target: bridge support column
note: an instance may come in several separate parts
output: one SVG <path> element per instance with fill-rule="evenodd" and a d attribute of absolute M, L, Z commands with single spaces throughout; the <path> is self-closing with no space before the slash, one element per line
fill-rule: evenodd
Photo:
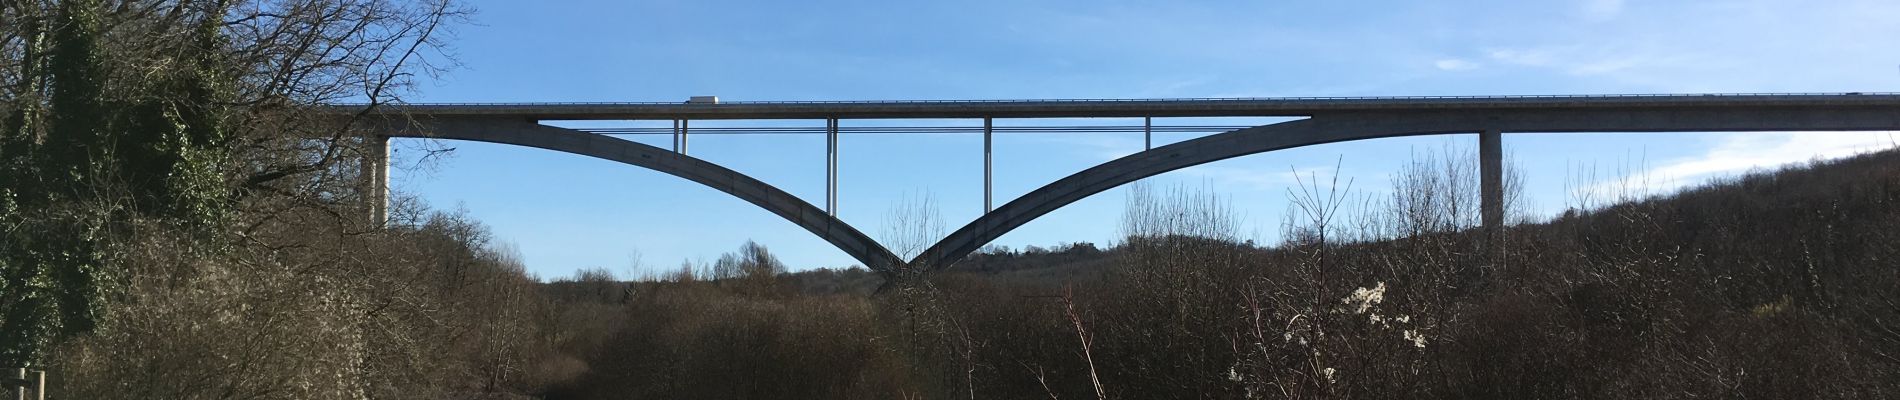
<path fill-rule="evenodd" d="M 679 122 L 679 128 L 677 148 L 677 152 L 683 155 L 688 153 L 688 144 L 689 124 L 690 120 L 681 119 Z"/>
<path fill-rule="evenodd" d="M 834 218 L 837 214 L 838 161 L 837 155 L 839 138 L 839 120 L 835 118 L 828 118 L 827 123 L 827 149 L 826 204 L 825 211 Z"/>
<path fill-rule="evenodd" d="M 1152 117 L 1144 117 L 1144 150 L 1152 150 Z"/>
<path fill-rule="evenodd" d="M 671 149 L 677 154 L 680 150 L 681 145 L 680 128 L 680 120 L 676 119 L 672 121 L 671 134 L 672 144 Z"/>
<path fill-rule="evenodd" d="M 1505 222 L 1503 198 L 1504 193 L 1501 132 L 1495 129 L 1487 129 L 1480 133 L 1479 142 L 1481 197 L 1481 217 L 1483 228 L 1488 232 L 1495 232 L 1501 228 Z"/>
<path fill-rule="evenodd" d="M 365 148 L 360 174 L 363 180 L 364 196 L 371 224 L 377 227 L 382 227 L 387 223 L 388 215 L 389 148 L 389 137 L 377 135 L 366 139 Z"/>
<path fill-rule="evenodd" d="M 986 214 L 993 211 L 992 200 L 992 133 L 993 127 L 991 118 L 985 117 L 983 121 L 983 162 L 984 170 L 983 174 L 984 178 L 984 211 Z"/>

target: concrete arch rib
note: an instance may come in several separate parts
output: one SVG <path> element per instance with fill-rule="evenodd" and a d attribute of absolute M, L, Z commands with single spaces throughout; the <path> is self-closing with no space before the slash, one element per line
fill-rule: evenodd
<path fill-rule="evenodd" d="M 759 180 L 709 162 L 649 145 L 516 119 L 460 118 L 434 120 L 421 118 L 409 128 L 395 130 L 387 136 L 464 140 L 531 147 L 598 158 L 641 167 L 679 177 L 719 190 L 769 211 L 815 234 L 848 254 L 872 270 L 887 274 L 904 264 L 902 259 L 862 232 L 805 201 Z"/>
<path fill-rule="evenodd" d="M 1805 108 L 1668 109 L 1512 110 L 1505 109 L 1339 113 L 1319 115 L 1306 119 L 1237 130 L 1181 142 L 1126 156 L 1070 175 L 1017 198 L 948 235 L 912 261 L 936 269 L 946 268 L 981 246 L 1034 219 L 1080 199 L 1140 179 L 1191 166 L 1252 154 L 1319 144 L 1390 137 L 1478 132 L 1491 129 L 1501 132 L 1729 132 L 1760 131 L 1883 131 L 1900 129 L 1900 110 L 1889 107 L 1809 107 Z"/>
<path fill-rule="evenodd" d="M 1246 155 L 1318 144 L 1389 137 L 1469 132 L 1470 125 L 1446 121 L 1423 121 L 1406 118 L 1389 118 L 1357 116 L 1350 118 L 1316 117 L 1232 131 L 1177 143 L 1129 155 L 1076 173 L 1046 185 L 1009 202 L 952 233 L 922 253 L 912 263 L 923 263 L 933 270 L 944 269 L 998 237 L 1056 209 L 1087 197 L 1140 179 L 1183 168 Z"/>

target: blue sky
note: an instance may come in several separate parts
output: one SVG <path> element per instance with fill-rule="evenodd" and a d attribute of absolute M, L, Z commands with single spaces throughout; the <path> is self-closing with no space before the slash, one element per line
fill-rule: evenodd
<path fill-rule="evenodd" d="M 1512 1 L 1008 1 L 908 2 L 874 1 L 477 1 L 475 24 L 461 27 L 453 41 L 460 67 L 420 85 L 411 102 L 680 101 L 692 95 L 717 95 L 729 100 L 839 100 L 1331 96 L 1900 91 L 1900 53 L 1890 44 L 1900 33 L 1900 3 L 1888 0 Z M 766 245 L 796 269 L 853 265 L 853 259 L 799 228 L 740 200 L 665 174 L 580 156 L 491 144 L 444 142 L 452 156 L 418 163 L 420 142 L 399 139 L 394 189 L 441 209 L 464 209 L 519 249 L 532 271 L 544 277 L 566 276 L 577 268 L 604 267 L 628 275 L 675 268 L 684 260 L 710 260 L 750 239 Z M 1846 155 L 1894 143 L 1888 133 L 1685 133 L 1677 134 L 1511 134 L 1504 140 L 1527 177 L 1528 207 L 1544 214 L 1563 209 L 1569 188 L 1612 184 L 1567 182 L 1580 167 L 1645 171 L 1655 191 L 1755 168 Z M 841 218 L 878 237 L 885 215 L 906 197 L 931 196 L 950 230 L 981 214 L 981 135 L 847 135 L 841 144 Z M 1244 157 L 1149 178 L 1154 184 L 1205 187 L 1229 199 L 1242 219 L 1242 236 L 1275 240 L 1293 171 L 1330 173 L 1336 162 L 1358 190 L 1383 191 L 1390 173 L 1417 152 L 1474 148 L 1475 136 L 1464 135 L 1331 144 Z M 1140 134 L 1018 134 L 996 137 L 996 205 L 1089 166 L 1142 149 Z M 823 135 L 693 137 L 690 154 L 745 172 L 819 205 L 824 199 Z M 999 239 L 1010 247 L 1115 241 L 1125 192 L 1117 188 L 1057 211 Z M 1094 119 L 1053 121 L 998 120 L 996 124 L 1140 124 L 1139 120 Z M 1239 124 L 1272 122 L 1264 119 L 1161 119 L 1156 124 Z M 907 124 L 981 124 L 977 119 L 903 122 Z M 1195 137 L 1157 134 L 1157 145 Z M 667 136 L 630 138 L 666 147 Z M 747 123 L 704 121 L 693 126 L 739 126 Z M 823 121 L 778 121 L 769 123 L 823 126 Z M 657 126 L 651 122 L 623 122 L 614 126 Z M 845 120 L 847 126 L 890 122 Z"/>

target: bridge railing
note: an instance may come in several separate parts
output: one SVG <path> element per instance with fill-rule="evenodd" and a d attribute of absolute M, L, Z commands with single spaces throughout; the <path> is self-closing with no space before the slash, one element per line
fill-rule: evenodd
<path fill-rule="evenodd" d="M 1154 102 L 1247 102 L 1294 101 L 1399 101 L 1422 100 L 1495 100 L 1573 98 L 1578 99 L 1653 98 L 1754 97 L 1866 96 L 1900 96 L 1900 92 L 1803 92 L 1799 93 L 1716 93 L 1694 94 L 1601 94 L 1579 95 L 1456 95 L 1434 96 L 1333 96 L 1186 98 L 1134 98 L 1122 99 L 1104 98 L 1048 99 L 902 100 L 802 100 L 780 101 L 723 101 L 719 103 L 655 102 L 536 102 L 514 103 L 474 102 L 408 103 L 391 106 L 403 107 L 422 106 L 487 106 L 498 105 L 521 106 L 589 106 L 658 105 L 697 107 L 714 107 L 723 105 L 880 104 L 964 104 L 1115 103 Z M 341 104 L 345 106 L 362 104 Z"/>

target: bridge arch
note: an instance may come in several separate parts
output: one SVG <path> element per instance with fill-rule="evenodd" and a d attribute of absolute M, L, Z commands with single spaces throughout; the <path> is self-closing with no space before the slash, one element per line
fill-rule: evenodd
<path fill-rule="evenodd" d="M 1257 153 L 1338 142 L 1419 135 L 1527 132 L 1725 132 L 1754 131 L 1889 131 L 1900 125 L 1900 110 L 1888 107 L 1839 107 L 1806 109 L 1670 109 L 1514 110 L 1506 109 L 1484 110 L 1365 112 L 1320 114 L 1303 119 L 1230 131 L 1139 152 L 1080 171 L 1039 188 L 1013 200 L 954 231 L 913 259 L 911 265 L 924 265 L 931 270 L 943 270 L 998 237 L 1056 209 L 1093 195 L 1140 179 L 1183 168 Z"/>
<path fill-rule="evenodd" d="M 1406 123 L 1380 118 L 1340 118 L 1315 117 L 1231 131 L 1176 143 L 1128 155 L 1072 174 L 1027 193 L 980 217 L 946 236 L 910 262 L 936 270 L 947 268 L 991 241 L 1033 220 L 1062 207 L 1095 194 L 1149 177 L 1184 168 L 1252 154 L 1335 142 L 1404 136 L 1475 132 L 1461 131 L 1453 125 L 1435 126 Z"/>
<path fill-rule="evenodd" d="M 410 123 L 386 130 L 383 136 L 439 138 L 519 145 L 590 156 L 648 168 L 709 186 L 764 208 L 818 235 L 889 278 L 906 266 L 920 266 L 930 271 L 945 268 L 1005 233 L 1065 205 L 1121 185 L 1169 171 L 1250 154 L 1327 143 L 1404 136 L 1482 132 L 1489 143 L 1495 144 L 1498 132 L 1696 132 L 1771 131 L 1890 131 L 1900 127 L 1900 109 L 1884 103 L 1864 104 L 1855 98 L 1791 105 L 1726 101 L 1690 102 L 1677 98 L 1682 104 L 1588 105 L 1580 99 L 1558 99 L 1577 104 L 1537 105 L 1494 104 L 1369 107 L 1309 113 L 1306 119 L 1236 130 L 1151 149 L 1092 167 L 1034 190 L 965 225 L 907 263 L 863 233 L 798 198 L 755 179 L 708 162 L 647 145 L 569 129 L 540 125 L 526 114 L 501 110 L 441 114 L 422 112 Z M 588 117 L 583 114 L 547 114 L 571 118 Z"/>
<path fill-rule="evenodd" d="M 645 168 L 675 176 L 716 189 L 767 210 L 815 234 L 875 271 L 887 274 L 904 264 L 902 259 L 862 232 L 798 197 L 751 177 L 706 161 L 657 147 L 612 137 L 545 125 L 522 119 L 502 118 L 453 118 L 435 119 L 420 117 L 403 128 L 386 130 L 383 136 L 462 140 L 531 147 L 597 158 Z"/>

